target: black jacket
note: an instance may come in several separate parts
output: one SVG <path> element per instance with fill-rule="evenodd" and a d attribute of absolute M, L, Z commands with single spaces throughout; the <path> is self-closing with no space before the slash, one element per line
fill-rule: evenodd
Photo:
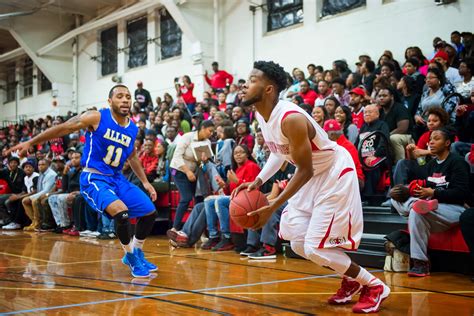
<path fill-rule="evenodd" d="M 24 172 L 21 168 L 17 168 L 16 172 L 12 172 L 7 168 L 3 168 L 5 169 L 0 170 L 0 179 L 3 179 L 7 181 L 11 191 L 15 194 L 21 193 L 23 188 L 24 182 L 25 173 Z"/>

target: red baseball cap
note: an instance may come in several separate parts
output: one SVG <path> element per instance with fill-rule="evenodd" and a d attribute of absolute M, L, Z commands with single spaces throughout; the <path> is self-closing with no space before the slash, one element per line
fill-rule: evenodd
<path fill-rule="evenodd" d="M 341 131 L 341 127 L 340 123 L 337 120 L 333 119 L 329 119 L 331 120 L 327 120 L 324 124 L 324 128 L 323 126 L 324 131 L 328 132 L 333 131 Z"/>
<path fill-rule="evenodd" d="M 433 61 L 438 57 L 442 58 L 443 60 L 448 61 L 449 59 L 449 57 L 447 53 L 443 50 L 439 50 L 435 55 L 431 61 Z"/>
<path fill-rule="evenodd" d="M 351 93 L 365 97 L 366 94 L 364 89 L 360 88 L 361 87 L 357 87 L 353 89 L 348 93 L 353 94 Z"/>

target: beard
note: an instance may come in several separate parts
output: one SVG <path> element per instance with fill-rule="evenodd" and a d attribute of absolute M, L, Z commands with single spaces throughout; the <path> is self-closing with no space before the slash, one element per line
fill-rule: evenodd
<path fill-rule="evenodd" d="M 241 106 L 250 106 L 258 102 L 259 102 L 263 99 L 261 94 L 252 98 L 243 100 L 241 103 Z"/>
<path fill-rule="evenodd" d="M 116 106 L 112 107 L 112 111 L 117 115 L 124 117 L 128 117 L 130 113 L 130 108 L 128 109 L 126 113 L 124 113 L 120 107 L 121 106 L 114 107 Z"/>

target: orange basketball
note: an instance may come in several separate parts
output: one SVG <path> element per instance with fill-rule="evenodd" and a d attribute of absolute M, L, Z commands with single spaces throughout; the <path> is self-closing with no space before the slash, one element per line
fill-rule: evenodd
<path fill-rule="evenodd" d="M 264 194 L 258 190 L 253 190 L 249 192 L 245 189 L 239 192 L 230 202 L 230 206 L 229 210 L 232 220 L 238 225 L 244 228 L 249 228 L 253 226 L 258 220 L 258 215 L 248 216 L 247 213 L 258 209 L 269 204 Z"/>

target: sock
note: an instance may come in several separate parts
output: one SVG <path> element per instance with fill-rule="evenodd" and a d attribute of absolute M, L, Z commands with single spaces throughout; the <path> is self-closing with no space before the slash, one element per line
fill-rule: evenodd
<path fill-rule="evenodd" d="M 382 284 L 382 281 L 374 276 L 365 269 L 361 267 L 360 266 L 360 271 L 356 278 L 354 279 L 358 282 L 363 285 L 372 286 L 379 285 L 377 284 Z"/>
<path fill-rule="evenodd" d="M 136 238 L 136 236 L 134 236 L 133 241 L 133 249 L 138 248 L 138 249 L 142 249 L 143 247 L 143 243 L 144 245 L 145 240 L 141 240 Z"/>
<path fill-rule="evenodd" d="M 132 243 L 130 243 L 126 245 L 125 245 L 121 243 L 121 245 L 126 255 L 128 253 L 133 253 L 133 250 Z"/>

